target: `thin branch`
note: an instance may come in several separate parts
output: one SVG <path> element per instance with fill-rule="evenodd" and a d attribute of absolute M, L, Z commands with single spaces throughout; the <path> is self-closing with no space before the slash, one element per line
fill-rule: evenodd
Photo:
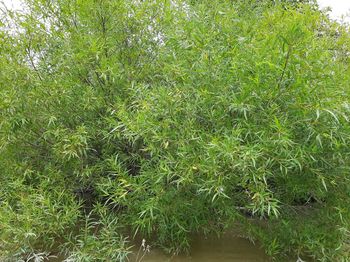
<path fill-rule="evenodd" d="M 27 55 L 29 59 L 30 63 L 32 67 L 36 73 L 40 80 L 41 81 L 43 81 L 43 79 L 40 74 L 39 71 L 36 66 L 30 53 L 30 47 L 27 47 L 26 50 Z"/>
<path fill-rule="evenodd" d="M 279 79 L 278 83 L 278 87 L 281 88 L 281 85 L 286 72 L 287 67 L 290 59 L 290 57 L 292 50 L 292 46 L 289 45 L 285 61 L 282 73 Z"/>

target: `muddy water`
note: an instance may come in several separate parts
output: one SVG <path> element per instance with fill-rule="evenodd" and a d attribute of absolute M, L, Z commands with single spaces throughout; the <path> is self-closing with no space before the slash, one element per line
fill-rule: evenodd
<path fill-rule="evenodd" d="M 161 250 L 151 247 L 150 252 L 145 255 L 142 259 L 142 262 L 164 262 L 168 261 L 171 262 L 230 262 L 266 262 L 270 261 L 263 251 L 263 250 L 246 239 L 238 237 L 232 233 L 227 233 L 219 238 L 212 236 L 205 238 L 202 236 L 198 236 L 194 237 L 189 255 L 173 256 L 164 254 Z M 131 257 L 129 261 L 136 261 L 135 257 Z"/>
<path fill-rule="evenodd" d="M 131 242 L 134 246 L 132 249 L 133 253 L 129 258 L 129 262 L 270 262 L 271 260 L 267 257 L 262 249 L 257 245 L 255 245 L 247 239 L 239 237 L 233 232 L 227 232 L 219 238 L 215 235 L 204 237 L 203 235 L 195 236 L 192 239 L 190 253 L 187 255 L 180 255 L 174 256 L 164 253 L 161 249 L 157 248 L 151 247 L 149 253 L 146 252 L 144 256 L 142 250 L 139 254 L 138 259 L 135 259 L 142 241 L 141 238 Z M 65 257 L 59 256 L 48 260 L 51 262 L 60 262 L 65 261 Z M 151 241 L 146 241 L 146 245 L 152 245 Z"/>

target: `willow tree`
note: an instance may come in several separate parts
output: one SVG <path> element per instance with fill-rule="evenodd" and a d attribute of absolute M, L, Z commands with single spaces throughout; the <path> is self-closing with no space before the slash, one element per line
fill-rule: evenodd
<path fill-rule="evenodd" d="M 173 253 L 185 251 L 191 246 L 190 235 L 194 232 L 222 232 L 229 227 L 236 227 L 245 235 L 261 244 L 269 255 L 276 257 L 286 256 L 313 257 L 321 261 L 349 260 L 350 186 L 349 63 L 350 41 L 348 28 L 330 21 L 315 5 L 290 1 L 211 1 L 27 0 L 24 10 L 15 12 L 2 7 L 0 39 L 0 151 L 1 182 L 0 201 L 0 255 L 7 261 L 21 257 L 32 258 L 41 254 L 59 253 L 76 261 L 123 261 L 129 253 L 127 235 L 156 236 L 153 244 Z"/>

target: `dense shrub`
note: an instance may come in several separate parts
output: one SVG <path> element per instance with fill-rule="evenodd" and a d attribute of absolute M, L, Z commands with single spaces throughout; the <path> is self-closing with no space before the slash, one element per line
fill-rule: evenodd
<path fill-rule="evenodd" d="M 1 19 L 0 126 L 0 166 L 1 170 L 0 213 L 0 255 L 6 259 L 51 250 L 59 251 L 78 261 L 121 260 L 127 256 L 126 239 L 121 234 L 130 230 L 145 236 L 155 234 L 159 245 L 171 253 L 189 249 L 191 232 L 220 232 L 232 225 L 239 226 L 247 236 L 259 240 L 269 254 L 276 257 L 290 254 L 302 257 L 313 257 L 321 261 L 349 260 L 350 186 L 349 179 L 350 141 L 349 66 L 350 38 L 347 28 L 332 22 L 313 5 L 273 1 L 165 1 L 83 0 L 28 0 L 25 12 L 3 11 Z"/>

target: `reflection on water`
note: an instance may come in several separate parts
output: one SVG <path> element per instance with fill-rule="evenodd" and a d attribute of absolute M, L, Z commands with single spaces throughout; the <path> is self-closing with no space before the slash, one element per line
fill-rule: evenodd
<path fill-rule="evenodd" d="M 142 260 L 142 262 L 164 262 L 168 261 L 175 262 L 237 262 L 265 262 L 270 261 L 263 251 L 263 250 L 246 239 L 238 237 L 232 233 L 227 233 L 219 238 L 212 236 L 205 238 L 202 236 L 198 236 L 194 237 L 191 247 L 190 254 L 187 256 L 184 255 L 178 256 L 165 255 L 162 251 L 156 248 L 151 249 L 150 253 L 147 253 Z M 135 261 L 135 257 L 131 257 L 129 261 L 133 262 Z"/>

